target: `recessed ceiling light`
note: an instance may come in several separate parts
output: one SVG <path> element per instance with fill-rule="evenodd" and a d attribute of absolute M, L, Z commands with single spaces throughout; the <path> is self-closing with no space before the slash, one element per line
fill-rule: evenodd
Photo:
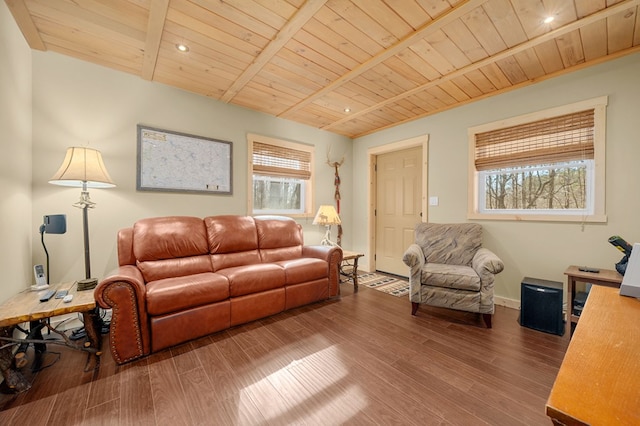
<path fill-rule="evenodd" d="M 550 17 L 545 18 L 543 22 L 546 24 L 548 24 L 552 22 L 555 18 L 552 16 L 548 16 Z"/>
<path fill-rule="evenodd" d="M 189 51 L 189 47 L 183 44 L 176 44 L 176 49 L 180 51 L 181 52 L 187 52 Z"/>

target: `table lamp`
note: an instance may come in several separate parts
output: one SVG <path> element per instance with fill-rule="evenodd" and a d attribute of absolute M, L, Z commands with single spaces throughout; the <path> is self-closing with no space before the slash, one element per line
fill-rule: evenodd
<path fill-rule="evenodd" d="M 313 225 L 322 225 L 326 226 L 326 232 L 322 241 L 321 242 L 322 245 L 331 246 L 336 246 L 338 245 L 330 240 L 331 236 L 330 232 L 331 228 L 331 225 L 337 225 L 341 224 L 340 218 L 335 208 L 331 205 L 321 205 L 313 221 Z"/>

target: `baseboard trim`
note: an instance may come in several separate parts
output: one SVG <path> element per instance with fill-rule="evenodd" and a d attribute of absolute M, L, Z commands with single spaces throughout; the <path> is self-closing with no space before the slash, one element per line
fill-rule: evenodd
<path fill-rule="evenodd" d="M 521 306 L 521 304 L 520 300 L 512 299 L 503 297 L 495 296 L 494 297 L 494 304 L 499 306 L 503 306 L 509 308 L 519 310 Z"/>

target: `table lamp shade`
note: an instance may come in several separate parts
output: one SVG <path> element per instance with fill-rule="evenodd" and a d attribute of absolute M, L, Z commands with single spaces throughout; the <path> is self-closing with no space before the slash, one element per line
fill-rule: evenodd
<path fill-rule="evenodd" d="M 313 225 L 325 225 L 323 226 L 337 225 L 341 224 L 341 220 L 335 208 L 331 205 L 321 205 L 313 221 Z"/>
<path fill-rule="evenodd" d="M 49 183 L 62 186 L 81 187 L 85 184 L 87 188 L 110 188 L 115 186 L 104 165 L 101 154 L 98 150 L 82 147 L 72 147 L 67 149 L 65 157 L 62 164 L 59 169 L 49 181 Z"/>

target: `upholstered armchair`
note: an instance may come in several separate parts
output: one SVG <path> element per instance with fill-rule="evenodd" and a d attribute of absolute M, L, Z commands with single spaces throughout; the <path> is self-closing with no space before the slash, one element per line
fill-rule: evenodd
<path fill-rule="evenodd" d="M 410 287 L 410 299 L 412 303 L 412 315 L 415 315 L 420 304 L 478 313 L 482 314 L 487 327 L 491 329 L 491 321 L 494 310 L 494 277 L 504 269 L 504 264 L 494 253 L 482 246 L 482 226 L 475 223 L 445 224 L 420 223 L 415 226 L 415 243 L 410 246 L 403 255 L 403 261 L 410 269 L 409 283 Z"/>

